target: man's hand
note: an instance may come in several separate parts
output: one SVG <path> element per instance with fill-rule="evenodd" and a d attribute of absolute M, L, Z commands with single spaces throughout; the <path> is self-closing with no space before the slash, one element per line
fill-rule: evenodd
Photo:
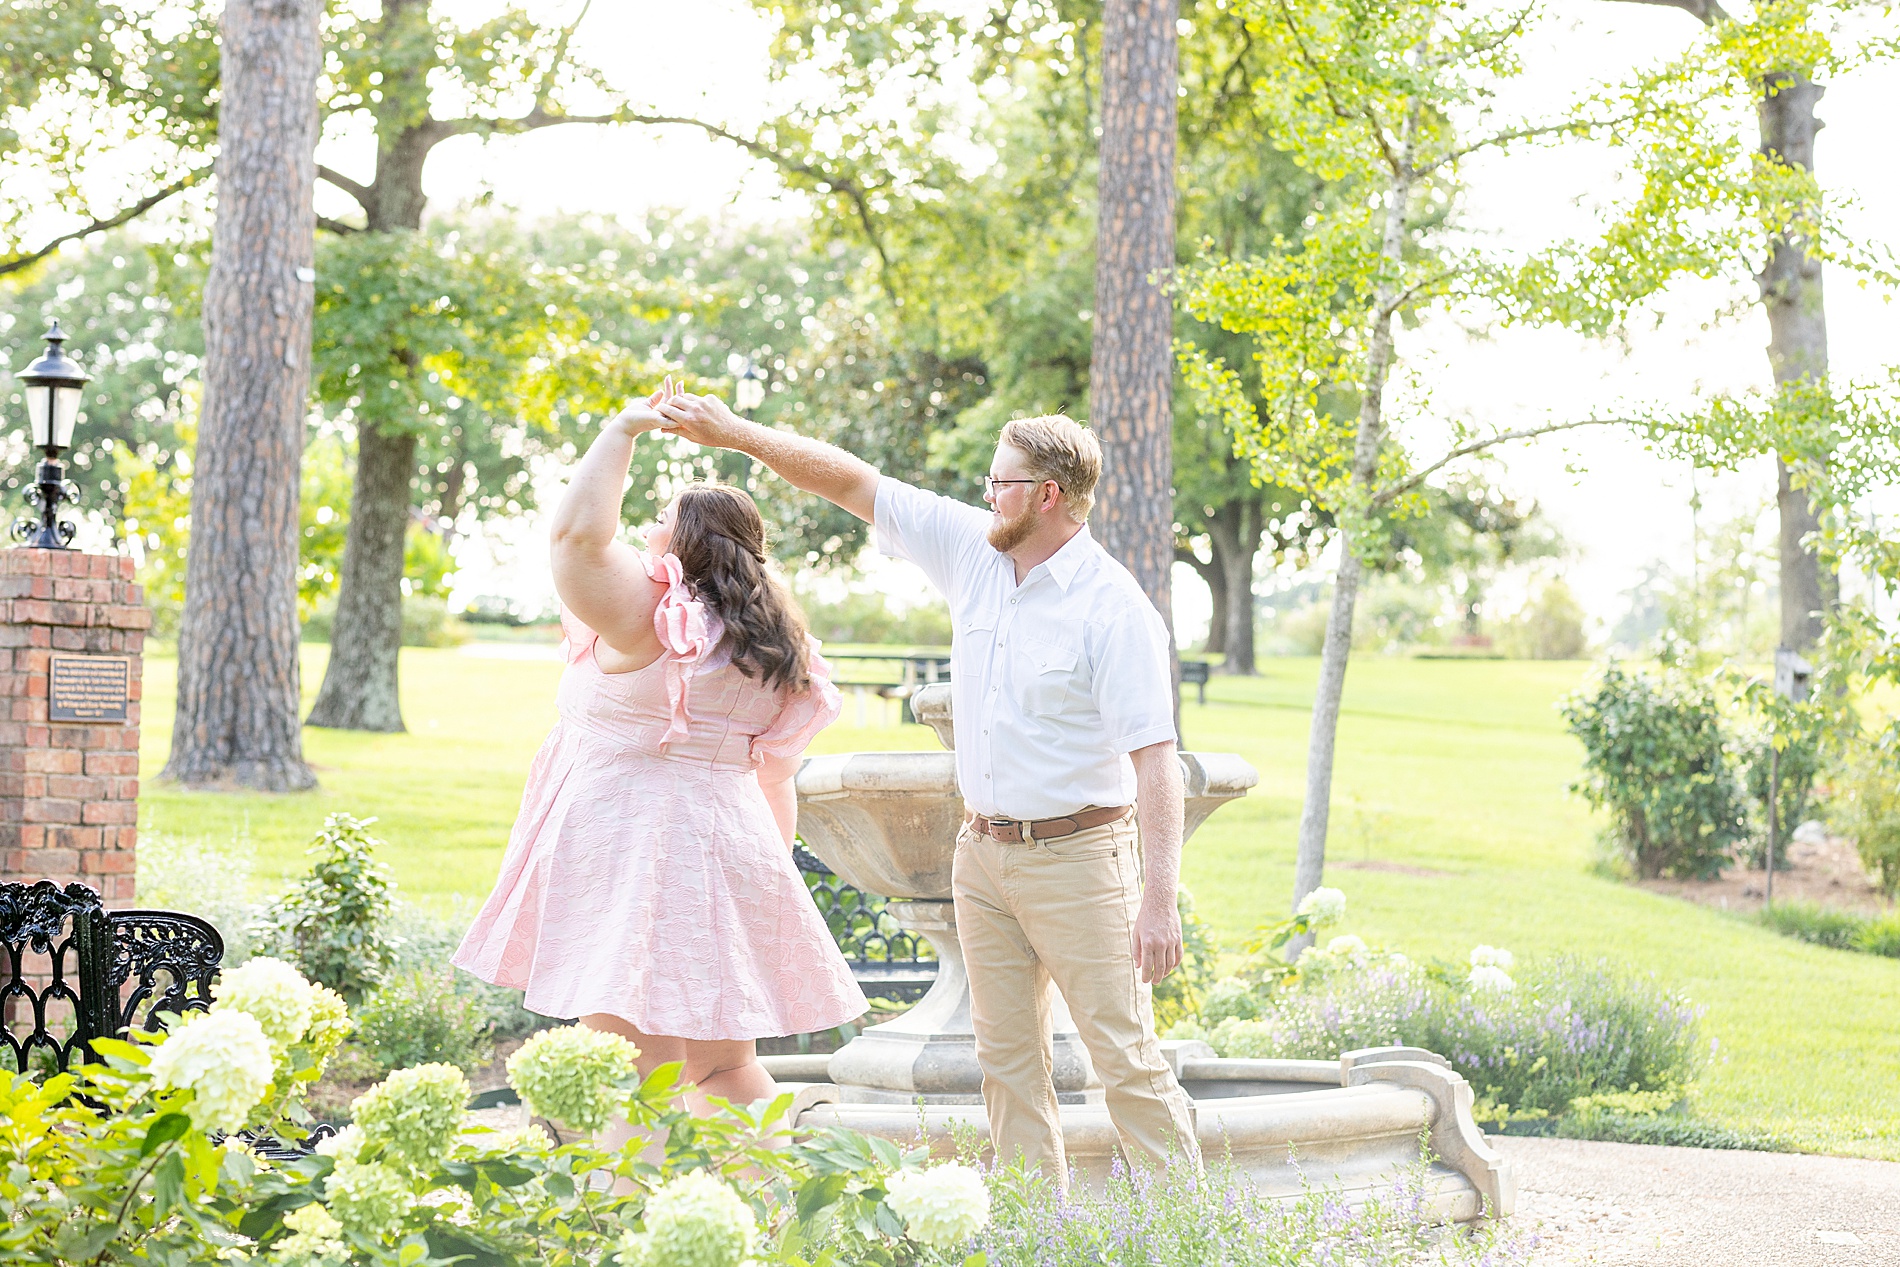
<path fill-rule="evenodd" d="M 1184 955 L 1182 929 L 1177 907 L 1171 899 L 1164 905 L 1144 897 L 1134 926 L 1133 951 L 1143 982 L 1152 984 L 1163 979 L 1179 967 Z"/>
<path fill-rule="evenodd" d="M 720 399 L 710 396 L 701 396 L 675 391 L 657 403 L 658 412 L 664 420 L 664 429 L 670 434 L 675 434 L 702 445 L 721 448 L 735 448 L 738 433 L 746 424 L 734 415 Z"/>

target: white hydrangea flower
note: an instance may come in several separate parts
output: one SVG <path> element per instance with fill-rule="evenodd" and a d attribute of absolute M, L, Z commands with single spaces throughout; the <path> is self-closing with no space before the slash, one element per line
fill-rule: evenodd
<path fill-rule="evenodd" d="M 1346 934 L 1333 937 L 1327 944 L 1325 952 L 1328 957 L 1345 960 L 1355 960 L 1365 958 L 1370 951 L 1367 945 L 1358 935 Z"/>
<path fill-rule="evenodd" d="M 322 1204 L 310 1204 L 285 1214 L 283 1222 L 294 1234 L 277 1242 L 272 1248 L 272 1257 L 279 1260 L 303 1262 L 326 1259 L 343 1260 L 349 1256 L 351 1247 L 342 1239 L 343 1227 Z"/>
<path fill-rule="evenodd" d="M 356 1026 L 349 1016 L 346 1002 L 337 992 L 323 985 L 311 984 L 310 991 L 312 1006 L 310 1022 L 305 1037 L 306 1042 L 319 1062 L 325 1061 L 338 1050 Z"/>
<path fill-rule="evenodd" d="M 218 979 L 212 1012 L 230 1011 L 247 1013 L 255 1017 L 269 1039 L 279 1048 L 286 1048 L 302 1040 L 311 1025 L 314 1002 L 311 985 L 293 965 L 275 958 L 259 957 L 223 972 Z"/>
<path fill-rule="evenodd" d="M 403 1219 L 415 1205 L 415 1198 L 407 1179 L 393 1168 L 376 1162 L 367 1163 L 343 1158 L 326 1179 L 325 1201 L 331 1213 L 348 1229 L 373 1237 L 388 1235 L 398 1230 Z"/>
<path fill-rule="evenodd" d="M 464 1120 L 471 1087 L 460 1069 L 444 1063 L 431 1063 L 392 1073 L 388 1078 L 355 1100 L 352 1106 L 353 1125 L 360 1127 L 366 1140 L 382 1146 L 385 1157 L 397 1160 L 418 1171 L 428 1171 L 447 1155 Z"/>
<path fill-rule="evenodd" d="M 1296 914 L 1311 917 L 1317 926 L 1333 925 L 1343 919 L 1346 911 L 1346 897 L 1340 889 L 1328 887 L 1319 887 L 1309 892 L 1298 905 Z"/>
<path fill-rule="evenodd" d="M 666 1183 L 649 1197 L 642 1215 L 645 1231 L 626 1235 L 620 1245 L 621 1262 L 629 1267 L 737 1267 L 752 1254 L 758 1243 L 758 1227 L 753 1210 L 726 1184 L 706 1172 L 692 1172 Z"/>
<path fill-rule="evenodd" d="M 194 1013 L 173 1029 L 153 1053 L 147 1072 L 157 1086 L 192 1091 L 190 1117 L 199 1130 L 239 1131 L 272 1084 L 274 1060 L 271 1044 L 258 1019 L 243 1011 Z"/>
<path fill-rule="evenodd" d="M 1514 955 L 1509 950 L 1480 944 L 1471 950 L 1469 960 L 1472 967 L 1494 967 L 1508 973 L 1514 965 Z"/>
<path fill-rule="evenodd" d="M 353 1123 L 344 1127 L 334 1135 L 317 1142 L 314 1150 L 317 1154 L 331 1157 L 340 1162 L 344 1160 L 356 1161 L 366 1140 L 361 1128 Z"/>
<path fill-rule="evenodd" d="M 990 1204 L 989 1193 L 980 1174 L 965 1164 L 951 1163 L 920 1171 L 897 1171 L 886 1181 L 887 1203 L 905 1222 L 909 1237 L 933 1248 L 948 1250 L 961 1245 L 988 1223 Z"/>
<path fill-rule="evenodd" d="M 1508 992 L 1515 989 L 1515 980 L 1502 968 L 1494 965 L 1484 964 L 1472 968 L 1469 977 L 1470 984 L 1473 988 Z"/>
<path fill-rule="evenodd" d="M 637 1048 L 621 1036 L 576 1025 L 540 1031 L 529 1039 L 506 1061 L 509 1081 L 531 1112 L 581 1131 L 598 1131 L 616 1109 L 621 1086 L 638 1079 Z"/>

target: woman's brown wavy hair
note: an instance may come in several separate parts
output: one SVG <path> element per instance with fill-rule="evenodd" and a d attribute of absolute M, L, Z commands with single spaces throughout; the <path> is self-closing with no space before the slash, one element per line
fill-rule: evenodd
<path fill-rule="evenodd" d="M 679 559 L 684 577 L 696 596 L 722 618 L 731 662 L 747 676 L 800 694 L 811 686 L 806 620 L 794 600 L 767 568 L 765 525 L 753 500 L 741 490 L 727 485 L 695 483 L 682 490 L 675 503 L 670 551 Z"/>

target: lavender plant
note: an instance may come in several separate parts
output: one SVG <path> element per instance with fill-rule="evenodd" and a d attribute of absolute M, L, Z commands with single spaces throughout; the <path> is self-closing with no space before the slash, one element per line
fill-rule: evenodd
<path fill-rule="evenodd" d="M 1422 1161 L 1385 1189 L 1351 1202 L 1335 1191 L 1313 1190 L 1294 1200 L 1266 1198 L 1233 1169 L 1216 1164 L 1200 1175 L 1179 1166 L 1163 1174 L 1117 1170 L 1100 1191 L 1076 1181 L 1064 1197 L 1039 1175 L 1012 1170 L 991 1175 L 991 1223 L 966 1246 L 991 1267 L 1298 1267 L 1342 1264 L 1365 1267 L 1511 1267 L 1528 1262 L 1536 1239 L 1492 1223 L 1474 1231 L 1440 1228 L 1428 1208 L 1427 1171 Z"/>

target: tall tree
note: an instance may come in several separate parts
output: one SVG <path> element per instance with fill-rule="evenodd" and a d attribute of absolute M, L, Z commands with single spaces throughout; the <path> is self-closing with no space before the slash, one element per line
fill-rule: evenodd
<path fill-rule="evenodd" d="M 604 113 L 570 115 L 564 103 L 578 86 L 599 84 L 598 76 L 573 64 L 569 51 L 580 20 L 556 28 L 534 22 L 522 9 L 509 9 L 486 23 L 464 29 L 434 15 L 431 0 L 383 0 L 374 15 L 340 23 L 333 32 L 336 91 L 326 105 L 331 113 L 368 115 L 377 139 L 373 172 L 364 182 L 322 166 L 320 178 L 356 201 L 362 224 L 325 220 L 326 228 L 343 235 L 368 234 L 370 240 L 352 251 L 352 273 L 371 255 L 370 272 L 387 272 L 398 290 L 403 279 L 424 284 L 430 248 L 412 240 L 422 227 L 426 201 L 422 180 L 429 157 L 440 144 L 455 136 L 517 134 L 570 123 L 605 123 L 624 117 L 615 99 Z M 357 444 L 354 485 L 330 656 L 308 724 L 379 732 L 403 730 L 398 684 L 404 554 L 424 435 L 436 432 L 445 415 L 426 409 L 429 386 L 441 383 L 437 368 L 426 365 L 427 343 L 392 328 L 367 366 L 353 412 Z M 391 322 L 408 324 L 429 310 L 391 294 L 386 309 Z M 472 107 L 453 118 L 438 115 L 437 94 L 452 96 Z M 466 314 L 481 307 L 479 301 L 457 306 Z M 350 329 L 351 340 L 375 332 Z"/>
<path fill-rule="evenodd" d="M 1765 254 L 1755 278 L 1769 326 L 1768 360 L 1776 387 L 1825 383 L 1829 369 L 1820 244 L 1803 231 L 1813 225 L 1813 211 L 1781 225 L 1770 225 Z M 1797 480 L 1784 454 L 1776 453 L 1779 566 L 1780 645 L 1805 652 L 1817 642 L 1839 589 L 1831 570 L 1824 565 L 1818 541 L 1820 524 L 1811 495 Z M 1799 173 L 1818 200 L 1819 186 L 1813 182 L 1815 137 L 1822 126 L 1815 109 L 1826 89 L 1814 81 L 1818 61 L 1810 41 L 1779 40 L 1788 60 L 1776 59 L 1756 69 L 1749 86 L 1758 96 L 1759 151 L 1765 167 Z M 1682 9 L 1710 28 L 1735 22 L 1716 0 L 1629 0 Z M 1762 8 L 1779 9 L 1805 27 L 1809 4 L 1770 0 Z"/>
<path fill-rule="evenodd" d="M 1104 546 L 1131 570 L 1172 630 L 1171 566 L 1174 558 L 1172 441 L 1173 311 L 1163 285 L 1175 262 L 1175 195 L 1177 132 L 1177 0 L 1107 0 L 1102 21 L 1102 97 L 1093 350 L 1090 383 L 1090 421 L 1100 435 L 1105 456 L 1099 521 Z"/>
<path fill-rule="evenodd" d="M 1342 188 L 1303 239 L 1245 259 L 1212 254 L 1184 273 L 1182 292 L 1191 313 L 1252 338 L 1256 388 L 1220 358 L 1190 348 L 1184 356 L 1190 383 L 1210 409 L 1224 410 L 1267 479 L 1299 489 L 1335 517 L 1340 546 L 1311 724 L 1295 878 L 1295 904 L 1321 882 L 1324 864 L 1336 738 L 1360 585 L 1368 567 L 1386 553 L 1396 523 L 1424 511 L 1423 482 L 1449 465 L 1510 441 L 1608 420 L 1571 417 L 1482 433 L 1446 420 L 1390 388 L 1403 361 L 1400 325 L 1437 307 L 1489 312 L 1497 322 L 1557 323 L 1593 333 L 1611 329 L 1676 275 L 1709 269 L 1710 253 L 1681 233 L 1625 234 L 1614 216 L 1602 240 L 1557 243 L 1538 252 L 1506 251 L 1455 231 L 1460 169 L 1470 156 L 1581 137 L 1619 137 L 1662 116 L 1692 119 L 1712 91 L 1705 78 L 1676 74 L 1666 100 L 1614 90 L 1548 118 L 1503 119 L 1484 109 L 1522 68 L 1519 54 L 1535 10 L 1475 10 L 1444 0 L 1249 0 L 1239 7 L 1267 54 L 1254 91 L 1271 136 L 1305 167 Z M 1452 443 L 1420 453 L 1405 432 L 1426 421 L 1451 433 Z M 1357 403 L 1350 411 L 1326 400 L 1328 390 Z"/>
<path fill-rule="evenodd" d="M 233 785 L 277 791 L 307 788 L 316 782 L 301 752 L 297 607 L 299 490 L 312 340 L 315 158 L 321 0 L 228 0 L 222 17 L 223 79 L 219 125 L 218 206 L 204 300 L 205 365 L 184 615 L 180 635 L 177 708 L 166 776 L 192 786 Z"/>

